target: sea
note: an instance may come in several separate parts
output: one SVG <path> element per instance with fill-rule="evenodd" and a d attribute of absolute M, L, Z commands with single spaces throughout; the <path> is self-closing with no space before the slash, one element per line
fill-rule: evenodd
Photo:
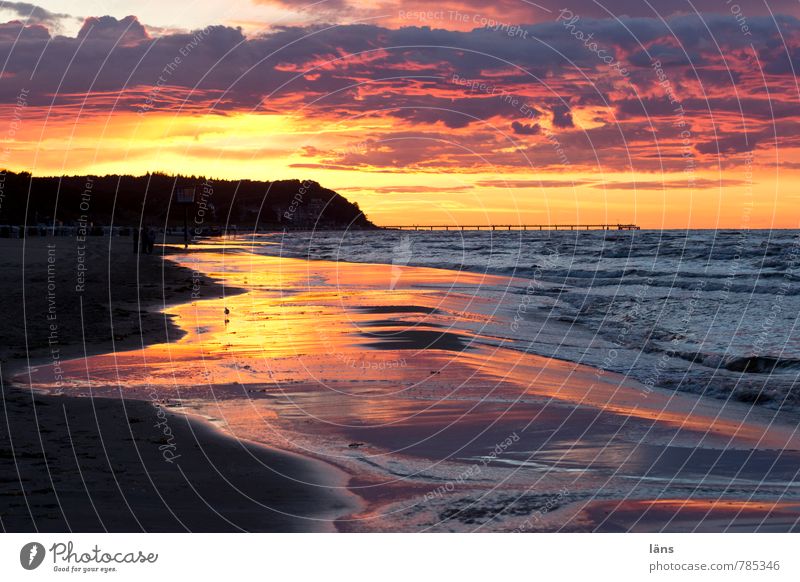
<path fill-rule="evenodd" d="M 478 291 L 493 307 L 494 315 L 503 314 L 508 325 L 492 330 L 509 348 L 597 367 L 599 375 L 607 371 L 623 374 L 647 386 L 694 393 L 714 398 L 751 403 L 786 411 L 799 407 L 798 378 L 800 371 L 800 331 L 797 326 L 800 309 L 800 230 L 487 231 L 390 231 L 317 232 L 256 235 L 255 239 L 275 243 L 256 246 L 257 252 L 307 259 L 426 267 L 509 277 L 507 286 L 489 282 Z"/>

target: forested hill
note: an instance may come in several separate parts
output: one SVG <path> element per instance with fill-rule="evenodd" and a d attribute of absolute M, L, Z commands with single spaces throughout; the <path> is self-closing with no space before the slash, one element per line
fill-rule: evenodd
<path fill-rule="evenodd" d="M 271 182 L 248 180 L 221 180 L 192 176 L 170 176 L 165 174 L 88 176 L 34 177 L 27 173 L 0 172 L 0 224 L 13 225 L 57 224 L 72 225 L 82 221 L 99 226 L 129 226 L 141 223 L 163 226 L 181 226 L 186 215 L 190 224 L 201 224 L 205 227 L 236 225 L 240 228 L 280 228 L 329 227 L 374 228 L 372 224 L 355 203 L 313 181 L 285 180 Z M 177 191 L 194 188 L 194 202 L 183 206 L 178 204 Z"/>

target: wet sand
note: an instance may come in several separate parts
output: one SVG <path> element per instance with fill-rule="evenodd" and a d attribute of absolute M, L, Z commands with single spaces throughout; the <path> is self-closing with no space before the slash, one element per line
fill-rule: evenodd
<path fill-rule="evenodd" d="M 360 508 L 359 500 L 343 488 L 348 477 L 328 464 L 229 437 L 205 420 L 176 412 L 169 401 L 150 391 L 145 398 L 133 399 L 123 390 L 113 390 L 86 398 L 43 394 L 24 371 L 29 364 L 45 364 L 51 373 L 68 359 L 103 354 L 122 356 L 150 344 L 175 341 L 184 334 L 170 315 L 158 312 L 167 305 L 189 301 L 193 293 L 202 298 L 230 296 L 240 292 L 154 256 L 133 255 L 130 239 L 91 238 L 81 249 L 73 238 L 31 238 L 24 241 L 0 239 L 0 256 L 5 277 L 0 313 L 5 325 L 2 352 L 2 397 L 0 417 L 0 528 L 4 531 L 324 531 L 333 530 L 333 518 Z"/>
<path fill-rule="evenodd" d="M 504 334 L 510 322 L 486 293 L 488 287 L 501 294 L 510 286 L 507 278 L 432 269 L 301 260 L 256 254 L 246 245 L 211 243 L 197 253 L 173 257 L 179 264 L 248 291 L 236 296 L 185 303 L 167 309 L 185 335 L 178 340 L 116 355 L 102 355 L 64 363 L 64 384 L 56 385 L 48 365 L 34 370 L 30 379 L 40 388 L 75 395 L 122 393 L 128 398 L 147 399 L 149 393 L 204 418 L 238 438 L 296 452 L 336 466 L 349 476 L 348 488 L 368 503 L 335 522 L 344 531 L 578 531 L 629 528 L 643 531 L 680 530 L 704 527 L 716 532 L 754 522 L 746 510 L 733 515 L 722 501 L 748 508 L 780 503 L 780 514 L 765 512 L 762 530 L 796 530 L 800 441 L 793 420 L 737 403 L 724 404 L 690 395 L 648 389 L 624 377 L 510 348 Z M 666 521 L 654 511 L 635 511 L 663 499 L 706 503 L 706 512 L 681 510 L 678 520 Z M 324 488 L 325 480 L 309 483 Z M 598 519 L 607 510 L 612 518 Z"/>
<path fill-rule="evenodd" d="M 347 477 L 322 463 L 255 444 L 237 441 L 205 424 L 182 414 L 159 414 L 150 403 L 126 399 L 48 397 L 11 390 L 3 394 L 2 419 L 12 435 L 12 442 L 2 444 L 3 479 L 0 488 L 2 530 L 6 531 L 79 532 L 125 532 L 330 531 L 337 515 L 359 508 L 358 499 L 308 483 L 328 483 L 333 487 L 346 485 Z M 31 431 L 36 422 L 41 429 Z"/>

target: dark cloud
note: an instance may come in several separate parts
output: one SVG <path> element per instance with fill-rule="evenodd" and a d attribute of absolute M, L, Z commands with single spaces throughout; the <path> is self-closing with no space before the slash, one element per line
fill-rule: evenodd
<path fill-rule="evenodd" d="M 691 97 L 672 104 L 667 98 L 651 98 L 620 100 L 616 102 L 617 115 L 621 119 L 637 118 L 642 116 L 651 117 L 675 117 L 678 106 L 682 107 L 685 114 L 692 116 L 706 114 L 734 114 L 741 119 L 748 118 L 755 118 L 761 120 L 771 120 L 800 117 L 800 103 L 793 101 L 784 101 L 766 94 L 763 98 L 757 98 L 741 96 L 699 98 Z"/>
<path fill-rule="evenodd" d="M 43 41 L 45 42 L 51 38 L 48 28 L 42 25 L 26 25 L 19 21 L 12 21 L 0 25 L 0 43 L 7 44 L 19 43 L 22 45 L 31 41 Z"/>
<path fill-rule="evenodd" d="M 135 16 L 130 15 L 120 20 L 110 16 L 96 17 L 90 17 L 85 20 L 76 38 L 86 41 L 89 40 L 100 43 L 105 42 L 128 44 L 137 44 L 150 39 L 144 27 Z"/>
<path fill-rule="evenodd" d="M 537 135 L 541 133 L 541 126 L 538 124 L 524 124 L 517 121 L 513 121 L 511 125 L 512 129 L 515 134 L 522 135 Z"/>
<path fill-rule="evenodd" d="M 464 32 L 413 26 L 390 30 L 372 25 L 345 25 L 328 30 L 296 27 L 278 29 L 268 34 L 245 39 L 240 30 L 223 26 L 211 27 L 186 57 L 180 53 L 197 33 L 167 34 L 151 39 L 135 17 L 123 18 L 104 17 L 87 19 L 78 39 L 61 37 L 42 56 L 36 80 L 42 92 L 54 93 L 65 70 L 70 93 L 89 88 L 82 80 L 98 78 L 97 85 L 106 91 L 156 83 L 164 67 L 179 56 L 185 62 L 166 80 L 170 86 L 225 91 L 228 105 L 254 104 L 286 83 L 281 93 L 294 92 L 306 103 L 336 91 L 323 104 L 351 105 L 356 92 L 344 90 L 349 84 L 403 78 L 394 85 L 407 87 L 408 78 L 425 76 L 444 80 L 456 72 L 462 77 L 497 81 L 504 91 L 525 94 L 525 87 L 541 91 L 545 82 L 552 86 L 567 82 L 565 75 L 575 77 L 578 69 L 588 80 L 571 79 L 568 98 L 580 103 L 601 103 L 608 94 L 606 84 L 612 76 L 603 62 L 565 31 L 562 25 L 553 21 L 526 27 L 533 39 L 510 38 L 487 28 Z M 713 15 L 704 19 L 683 15 L 664 22 L 654 18 L 587 20 L 580 24 L 600 42 L 617 48 L 620 57 L 642 50 L 642 46 L 662 46 L 666 43 L 709 53 L 720 52 L 715 43 L 727 51 L 749 46 L 751 40 L 743 37 L 727 18 Z M 0 60 L 10 55 L 6 72 L 30 73 L 44 48 L 44 42 L 23 47 L 4 41 L 0 37 Z M 773 20 L 754 16 L 749 22 L 764 51 L 780 40 Z M 777 19 L 786 38 L 800 34 L 800 26 L 795 18 L 784 17 Z M 474 95 L 475 102 L 461 100 L 458 104 L 469 116 L 473 107 L 483 117 L 484 96 Z M 387 82 L 383 102 L 391 104 L 402 96 Z M 642 70 L 642 88 L 652 90 L 654 84 L 652 71 Z M 553 115 L 563 126 L 569 126 L 568 113 L 562 109 Z M 709 83 L 731 84 L 724 76 L 710 77 Z M 452 128 L 464 122 L 448 115 L 444 120 Z M 430 118 L 432 114 L 419 111 L 408 115 Z M 684 76 L 683 69 L 673 74 L 673 83 Z M 315 75 L 301 75 L 310 67 Z M 82 41 L 84 45 L 72 60 Z"/>
<path fill-rule="evenodd" d="M 22 2 L 5 2 L 0 2 L 0 10 L 10 11 L 24 20 L 26 24 L 42 24 L 50 27 L 59 28 L 62 20 L 80 20 L 80 18 L 70 14 L 60 13 L 54 13 L 34 4 Z"/>
<path fill-rule="evenodd" d="M 148 101 L 152 109 L 175 112 L 183 108 L 224 113 L 248 109 L 320 119 L 319 125 L 375 116 L 398 126 L 389 142 L 377 133 L 371 136 L 376 146 L 321 163 L 326 167 L 394 170 L 485 167 L 485 163 L 508 165 L 564 166 L 565 159 L 577 166 L 660 171 L 684 167 L 675 120 L 675 103 L 670 103 L 649 62 L 658 58 L 684 109 L 694 151 L 714 164 L 719 153 L 737 153 L 779 142 L 783 145 L 799 140 L 794 121 L 800 114 L 792 68 L 799 55 L 800 22 L 793 16 L 747 17 L 753 35 L 746 38 L 728 13 L 699 17 L 684 13 L 662 21 L 654 17 L 595 18 L 587 11 L 579 26 L 631 68 L 630 79 L 623 78 L 550 16 L 548 21 L 524 26 L 529 38 L 513 37 L 488 29 L 460 31 L 421 26 L 392 28 L 363 24 L 326 28 L 319 26 L 277 28 L 265 34 L 246 37 L 240 29 L 217 25 L 202 31 L 150 35 L 135 16 L 87 18 L 77 38 L 54 35 L 42 24 L 0 24 L 0 60 L 3 64 L 0 103 L 14 103 L 22 88 L 29 90 L 29 106 L 52 106 L 51 116 L 114 110 L 138 111 Z M 547 111 L 555 128 L 574 128 L 576 119 L 593 119 L 597 127 L 557 133 L 557 145 L 547 138 L 537 120 Z M 751 42 L 761 58 L 773 58 L 774 70 L 766 88 L 752 57 Z M 453 75 L 480 81 L 486 87 L 479 91 L 451 82 Z M 514 144 L 504 132 L 509 126 L 514 134 L 530 136 Z M 418 133 L 399 135 L 399 131 L 418 126 Z"/>
<path fill-rule="evenodd" d="M 552 112 L 553 116 L 552 121 L 554 126 L 560 128 L 570 128 L 574 127 L 572 115 L 568 107 L 563 105 L 558 105 L 553 108 Z"/>
<path fill-rule="evenodd" d="M 732 154 L 748 152 L 754 150 L 757 144 L 761 140 L 761 135 L 750 133 L 736 133 L 728 135 L 722 136 L 717 139 L 697 144 L 696 147 L 697 151 L 704 154 Z"/>

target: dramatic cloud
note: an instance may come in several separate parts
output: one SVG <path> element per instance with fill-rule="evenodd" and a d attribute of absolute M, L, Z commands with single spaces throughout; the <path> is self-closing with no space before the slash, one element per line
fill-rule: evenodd
<path fill-rule="evenodd" d="M 663 19 L 642 12 L 640 3 L 619 1 L 608 7 L 633 16 L 603 19 L 592 2 L 575 3 L 568 21 L 549 3 L 550 13 L 528 5 L 501 3 L 509 19 L 525 10 L 534 24 L 454 27 L 417 23 L 314 25 L 277 28 L 267 33 L 247 37 L 241 29 L 218 25 L 192 32 L 155 34 L 132 15 L 120 20 L 107 16 L 86 19 L 76 38 L 54 35 L 40 20 L 0 25 L 0 61 L 4 62 L 0 100 L 11 108 L 25 89 L 29 107 L 51 120 L 74 120 L 77 115 L 210 113 L 223 116 L 246 112 L 285 118 L 313 133 L 344 133 L 357 126 L 365 147 L 338 153 L 322 147 L 296 156 L 292 167 L 404 172 L 454 170 L 471 173 L 489 167 L 541 170 L 569 167 L 589 171 L 680 172 L 723 165 L 746 152 L 799 145 L 795 130 L 800 114 L 794 71 L 800 70 L 800 22 L 793 16 L 748 14 L 746 32 L 728 10 L 698 17 L 677 1 L 668 3 L 676 15 Z M 479 4 L 466 2 L 460 8 L 478 11 Z"/>
<path fill-rule="evenodd" d="M 0 2 L 0 11 L 9 11 L 15 14 L 27 24 L 40 24 L 59 29 L 62 20 L 80 20 L 79 18 L 69 14 L 59 13 L 54 13 L 34 4 L 22 2 Z"/>
<path fill-rule="evenodd" d="M 135 16 L 129 16 L 120 20 L 107 16 L 101 17 L 91 17 L 86 19 L 77 36 L 78 40 L 92 42 L 102 45 L 111 45 L 134 46 L 150 39 L 144 27 Z"/>

